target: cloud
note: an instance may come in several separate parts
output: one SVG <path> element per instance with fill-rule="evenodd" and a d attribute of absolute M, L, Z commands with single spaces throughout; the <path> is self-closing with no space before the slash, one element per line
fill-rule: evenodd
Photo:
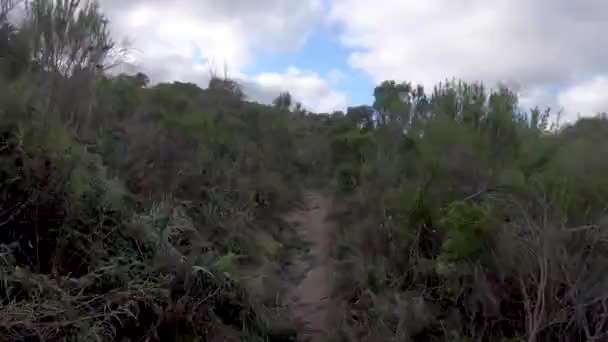
<path fill-rule="evenodd" d="M 437 0 L 415 1 L 387 0 L 371 3 L 366 0 L 335 0 L 330 11 L 331 18 L 341 29 L 341 43 L 353 50 L 348 59 L 352 67 L 365 71 L 377 81 L 388 79 L 408 80 L 430 86 L 446 78 L 457 77 L 467 80 L 483 80 L 487 82 L 516 82 L 530 91 L 534 88 L 575 80 L 608 71 L 608 45 L 601 43 L 608 28 L 608 2 L 591 0 L 572 1 L 568 0 L 498 0 L 494 1 L 476 0 Z"/>
<path fill-rule="evenodd" d="M 561 108 L 557 102 L 555 96 L 555 91 L 550 90 L 546 87 L 535 87 L 533 88 L 527 88 L 522 90 L 517 93 L 519 97 L 519 104 L 522 109 L 527 110 L 536 107 L 543 109 L 550 107 L 553 111 L 557 111 Z"/>
<path fill-rule="evenodd" d="M 349 80 L 349 76 L 345 73 L 337 68 L 332 68 L 327 74 L 327 79 L 329 83 L 334 84 L 338 84 L 345 81 Z"/>
<path fill-rule="evenodd" d="M 323 75 L 294 68 L 281 72 L 245 73 L 256 61 L 259 52 L 292 52 L 302 47 L 309 35 L 327 19 L 337 27 L 341 44 L 351 50 L 348 61 L 351 67 L 361 70 L 377 82 L 387 79 L 406 80 L 430 86 L 446 78 L 457 77 L 471 81 L 482 80 L 488 84 L 499 82 L 518 85 L 522 107 L 549 105 L 553 108 L 564 106 L 567 112 L 590 113 L 601 107 L 601 101 L 580 95 L 589 102 L 574 101 L 571 97 L 596 84 L 598 75 L 608 75 L 608 45 L 601 43 L 608 28 L 608 2 L 592 0 L 494 0 L 428 0 L 424 1 L 382 0 L 373 4 L 366 0 L 227 0 L 223 1 L 207 0 L 101 0 L 102 9 L 109 15 L 116 37 L 129 36 L 133 41 L 133 62 L 157 81 L 182 80 L 206 86 L 211 68 L 222 74 L 225 62 L 229 69 L 229 76 L 244 81 L 252 99 L 269 103 L 281 90 L 289 90 L 311 110 L 344 109 L 348 100 L 345 94 L 331 89 L 348 81 L 349 74 L 335 68 Z M 567 88 L 559 89 L 564 85 L 574 85 Z"/>
<path fill-rule="evenodd" d="M 255 64 L 255 53 L 261 50 L 268 52 L 291 52 L 301 47 L 318 22 L 322 22 L 324 6 L 322 0 L 228 0 L 224 1 L 208 0 L 135 0 L 126 2 L 122 0 L 101 0 L 100 5 L 111 21 L 115 37 L 129 37 L 133 42 L 130 62 L 118 71 L 142 71 L 149 75 L 152 81 L 174 81 L 193 82 L 205 88 L 213 71 L 223 76 L 224 66 L 228 67 L 228 75 L 242 83 L 249 98 L 269 104 L 282 91 L 288 90 L 309 109 L 322 110 L 344 109 L 346 105 L 346 95 L 330 89 L 327 81 L 315 73 L 291 68 L 284 73 L 270 72 L 250 76 L 241 71 L 248 65 Z"/>
<path fill-rule="evenodd" d="M 258 74 L 245 81 L 245 93 L 263 103 L 270 103 L 280 92 L 289 91 L 292 95 L 295 101 L 302 102 L 307 109 L 317 112 L 331 112 L 335 110 L 343 110 L 347 107 L 348 99 L 346 94 L 331 89 L 328 81 L 312 71 L 307 71 L 301 70 L 295 67 L 289 67 L 284 73 L 272 72 L 267 72 Z"/>
<path fill-rule="evenodd" d="M 608 75 L 597 76 L 585 82 L 580 83 L 567 88 L 558 95 L 559 104 L 566 109 L 567 116 L 565 119 L 570 121 L 575 119 L 577 115 L 586 116 L 590 116 L 604 112 L 608 112 Z"/>
<path fill-rule="evenodd" d="M 116 75 L 122 73 L 131 74 L 142 72 L 149 76 L 153 83 L 177 81 L 194 83 L 204 88 L 207 86 L 212 75 L 208 65 L 195 63 L 192 58 L 183 56 L 178 54 L 169 54 L 157 58 L 151 57 L 147 57 L 144 63 L 124 63 L 109 71 Z"/>
<path fill-rule="evenodd" d="M 179 55 L 199 59 L 200 64 L 213 62 L 220 70 L 225 62 L 233 72 L 238 73 L 241 68 L 252 62 L 254 50 L 258 49 L 274 51 L 295 49 L 302 45 L 312 29 L 322 10 L 322 3 L 318 0 L 297 1 L 265 0 L 256 1 L 240 0 L 217 1 L 213 0 L 134 0 L 130 1 L 116 0 L 101 0 L 100 5 L 111 21 L 115 36 L 132 38 L 135 57 L 138 63 L 147 64 L 149 58 L 157 59 L 163 56 Z"/>

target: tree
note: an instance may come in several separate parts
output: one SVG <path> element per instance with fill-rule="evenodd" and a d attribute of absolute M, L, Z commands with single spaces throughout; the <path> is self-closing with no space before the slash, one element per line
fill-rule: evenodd
<path fill-rule="evenodd" d="M 281 109 L 282 110 L 289 110 L 292 104 L 292 97 L 290 93 L 288 92 L 283 92 L 278 95 L 278 97 L 273 100 L 273 105 L 277 108 Z"/>
<path fill-rule="evenodd" d="M 346 118 L 350 121 L 356 124 L 358 127 L 370 129 L 374 127 L 374 119 L 375 111 L 373 107 L 369 106 L 361 105 L 363 106 L 349 107 L 347 109 Z"/>
<path fill-rule="evenodd" d="M 222 96 L 230 98 L 241 101 L 244 97 L 244 93 L 240 85 L 235 81 L 226 77 L 222 78 L 215 76 L 209 80 L 208 89 L 214 92 L 218 96 Z"/>
<path fill-rule="evenodd" d="M 0 0 L 0 25 L 2 25 L 6 23 L 8 18 L 8 15 L 15 7 L 20 1 L 18 0 Z"/>
<path fill-rule="evenodd" d="M 26 70 L 29 65 L 30 54 L 25 37 L 24 32 L 12 24 L 8 22 L 8 15 L 15 7 L 19 1 L 13 0 L 0 0 L 0 74 L 7 76 L 12 80 Z"/>
<path fill-rule="evenodd" d="M 136 86 L 143 88 L 143 87 L 147 87 L 150 82 L 150 81 L 149 77 L 146 74 L 139 72 L 134 76 L 134 79 Z"/>
<path fill-rule="evenodd" d="M 303 106 L 301 102 L 296 102 L 293 109 L 294 113 L 301 114 L 306 114 L 306 110 Z"/>
<path fill-rule="evenodd" d="M 149 77 L 145 74 L 141 72 L 136 73 L 138 74 L 132 75 L 124 74 L 120 74 L 116 79 L 131 83 L 133 85 L 138 88 L 143 88 L 147 87 L 150 82 L 150 81 Z"/>
<path fill-rule="evenodd" d="M 551 109 L 547 108 L 542 112 L 538 106 L 530 110 L 529 120 L 529 124 L 531 128 L 537 129 L 540 131 L 546 131 L 549 127 L 549 118 L 551 114 Z"/>
<path fill-rule="evenodd" d="M 30 54 L 24 34 L 11 24 L 5 23 L 0 25 L 0 74 L 7 76 L 9 79 L 13 79 L 22 74 L 30 65 Z"/>
<path fill-rule="evenodd" d="M 373 106 L 380 114 L 381 123 L 385 124 L 391 121 L 400 121 L 402 124 L 409 123 L 412 108 L 410 99 L 410 95 L 412 88 L 409 83 L 397 83 L 394 81 L 384 81 L 374 89 L 374 98 L 375 98 Z"/>
<path fill-rule="evenodd" d="M 111 37 L 107 19 L 100 10 L 97 2 L 93 1 L 82 2 L 78 0 L 34 0 L 26 3 L 26 18 L 23 30 L 27 33 L 33 60 L 44 70 L 58 73 L 64 76 L 71 76 L 81 70 L 101 72 L 109 68 L 115 64 L 108 64 L 106 59 L 116 46 Z"/>

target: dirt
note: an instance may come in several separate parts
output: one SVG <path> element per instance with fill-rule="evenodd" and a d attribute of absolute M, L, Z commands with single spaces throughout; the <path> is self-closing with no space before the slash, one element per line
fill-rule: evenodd
<path fill-rule="evenodd" d="M 288 292 L 289 306 L 295 317 L 302 321 L 306 328 L 301 334 L 302 340 L 314 342 L 322 341 L 332 307 L 331 292 L 331 269 L 329 259 L 330 246 L 333 229 L 333 225 L 327 218 L 331 203 L 329 199 L 320 193 L 316 192 L 306 192 L 305 197 L 305 207 L 288 213 L 285 218 L 288 222 L 295 226 L 301 239 L 310 246 L 308 253 L 297 258 L 294 263 L 295 272 L 300 272 L 303 277 L 301 281 L 295 284 Z"/>

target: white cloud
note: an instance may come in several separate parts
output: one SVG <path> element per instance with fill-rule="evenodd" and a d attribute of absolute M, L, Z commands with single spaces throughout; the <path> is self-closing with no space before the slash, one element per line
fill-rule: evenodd
<path fill-rule="evenodd" d="M 552 111 L 556 111 L 560 109 L 559 105 L 556 100 L 554 92 L 550 91 L 547 87 L 539 86 L 540 87 L 527 88 L 522 90 L 518 92 L 519 99 L 519 103 L 523 110 L 527 110 L 536 107 L 543 109 L 550 107 Z"/>
<path fill-rule="evenodd" d="M 168 82 L 175 81 L 195 83 L 202 87 L 206 87 L 211 77 L 211 73 L 208 65 L 195 63 L 193 59 L 179 54 L 170 54 L 157 57 L 147 57 L 144 63 L 123 63 L 111 71 L 115 74 L 123 73 L 132 74 L 138 72 L 142 72 L 149 76 L 153 83 L 160 82 Z"/>
<path fill-rule="evenodd" d="M 603 112 L 608 112 L 608 76 L 597 76 L 592 79 L 575 85 L 564 90 L 559 94 L 558 99 L 560 105 L 564 107 L 567 115 L 566 119 L 571 120 L 575 119 L 577 115 L 586 116 L 591 116 Z"/>
<path fill-rule="evenodd" d="M 302 102 L 307 109 L 317 112 L 331 112 L 335 110 L 345 110 L 348 101 L 346 94 L 331 89 L 327 80 L 321 77 L 317 73 L 310 71 L 304 71 L 294 67 L 290 67 L 283 73 L 271 72 L 261 73 L 246 81 L 245 88 L 246 93 L 264 103 L 271 103 L 274 98 L 281 92 L 288 91 L 292 94 L 294 100 Z"/>
<path fill-rule="evenodd" d="M 255 52 L 261 50 L 269 52 L 292 51 L 300 47 L 323 16 L 323 2 L 319 0 L 227 0 L 223 1 L 209 0 L 135 0 L 127 2 L 122 0 L 100 0 L 101 7 L 111 20 L 115 36 L 120 37 L 127 36 L 133 43 L 132 63 L 121 70 L 140 70 L 148 74 L 153 81 L 174 81 L 193 82 L 204 88 L 208 83 L 212 70 L 223 76 L 224 66 L 228 67 L 229 76 L 243 82 L 246 94 L 253 100 L 269 103 L 282 91 L 288 90 L 309 109 L 322 110 L 344 109 L 346 105 L 346 95 L 330 89 L 327 81 L 315 73 L 291 68 L 284 73 L 271 72 L 248 76 L 242 70 L 247 66 L 255 64 Z"/>
<path fill-rule="evenodd" d="M 350 78 L 347 74 L 340 70 L 336 68 L 330 70 L 327 74 L 327 79 L 329 83 L 334 84 L 338 84 L 342 82 L 346 81 Z"/>
<path fill-rule="evenodd" d="M 423 1 L 397 0 L 380 0 L 372 3 L 366 0 L 334 0 L 330 16 L 342 29 L 341 42 L 354 50 L 349 61 L 352 66 L 365 71 L 377 81 L 388 79 L 408 80 L 430 86 L 446 78 L 458 77 L 467 80 L 482 80 L 490 83 L 499 81 L 516 82 L 529 92 L 545 85 L 575 80 L 608 70 L 608 45 L 601 43 L 608 28 L 608 2 L 595 0 L 572 1 L 568 0 L 494 0 L 427 0 Z"/>
<path fill-rule="evenodd" d="M 134 50 L 138 63 L 147 64 L 149 58 L 157 59 L 163 56 L 179 55 L 192 58 L 198 58 L 196 51 L 200 52 L 205 61 L 212 61 L 220 70 L 226 63 L 232 72 L 237 73 L 245 66 L 252 62 L 254 49 L 279 50 L 295 49 L 300 46 L 314 27 L 315 20 L 320 16 L 322 9 L 321 3 L 317 0 L 298 1 L 264 0 L 259 1 L 235 0 L 218 1 L 212 0 L 135 0 L 131 1 L 115 0 L 100 0 L 101 7 L 110 19 L 116 36 L 120 37 L 127 36 L 134 42 Z"/>
<path fill-rule="evenodd" d="M 210 67 L 221 73 L 225 62 L 229 68 L 229 76 L 245 81 L 252 99 L 269 103 L 279 91 L 289 90 L 311 110 L 327 110 L 346 107 L 347 95 L 330 89 L 349 78 L 337 68 L 323 75 L 292 68 L 284 72 L 270 72 L 249 76 L 242 71 L 255 64 L 257 52 L 292 51 L 302 46 L 312 30 L 324 23 L 324 14 L 341 29 L 341 43 L 353 50 L 349 59 L 350 66 L 364 71 L 376 81 L 387 79 L 408 80 L 429 87 L 446 78 L 457 77 L 470 81 L 482 80 L 488 84 L 499 81 L 519 85 L 522 106 L 565 106 L 566 110 L 584 113 L 596 111 L 602 102 L 595 98 L 575 101 L 571 98 L 598 81 L 580 82 L 608 72 L 608 45 L 601 43 L 608 28 L 608 1 L 590 0 L 497 0 L 493 1 L 477 0 L 382 0 L 372 3 L 366 0 L 226 0 L 222 1 L 210 0 L 101 0 L 102 7 L 108 14 L 118 37 L 126 35 L 133 39 L 135 63 L 156 81 L 179 80 L 207 84 Z M 579 84 L 559 93 L 558 84 Z"/>

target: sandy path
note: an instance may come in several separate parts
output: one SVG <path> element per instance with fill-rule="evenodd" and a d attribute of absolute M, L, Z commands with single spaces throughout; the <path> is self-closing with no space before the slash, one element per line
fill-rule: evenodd
<path fill-rule="evenodd" d="M 299 268 L 305 275 L 302 281 L 289 291 L 290 306 L 295 316 L 305 323 L 307 327 L 302 335 L 305 340 L 316 342 L 322 341 L 325 325 L 328 320 L 331 307 L 330 293 L 331 289 L 331 276 L 329 264 L 329 255 L 331 236 L 334 227 L 326 218 L 331 205 L 330 201 L 320 193 L 312 192 L 305 193 L 306 207 L 292 211 L 285 217 L 287 221 L 295 225 L 302 239 L 310 244 L 310 250 L 307 256 L 295 261 L 295 267 Z"/>

